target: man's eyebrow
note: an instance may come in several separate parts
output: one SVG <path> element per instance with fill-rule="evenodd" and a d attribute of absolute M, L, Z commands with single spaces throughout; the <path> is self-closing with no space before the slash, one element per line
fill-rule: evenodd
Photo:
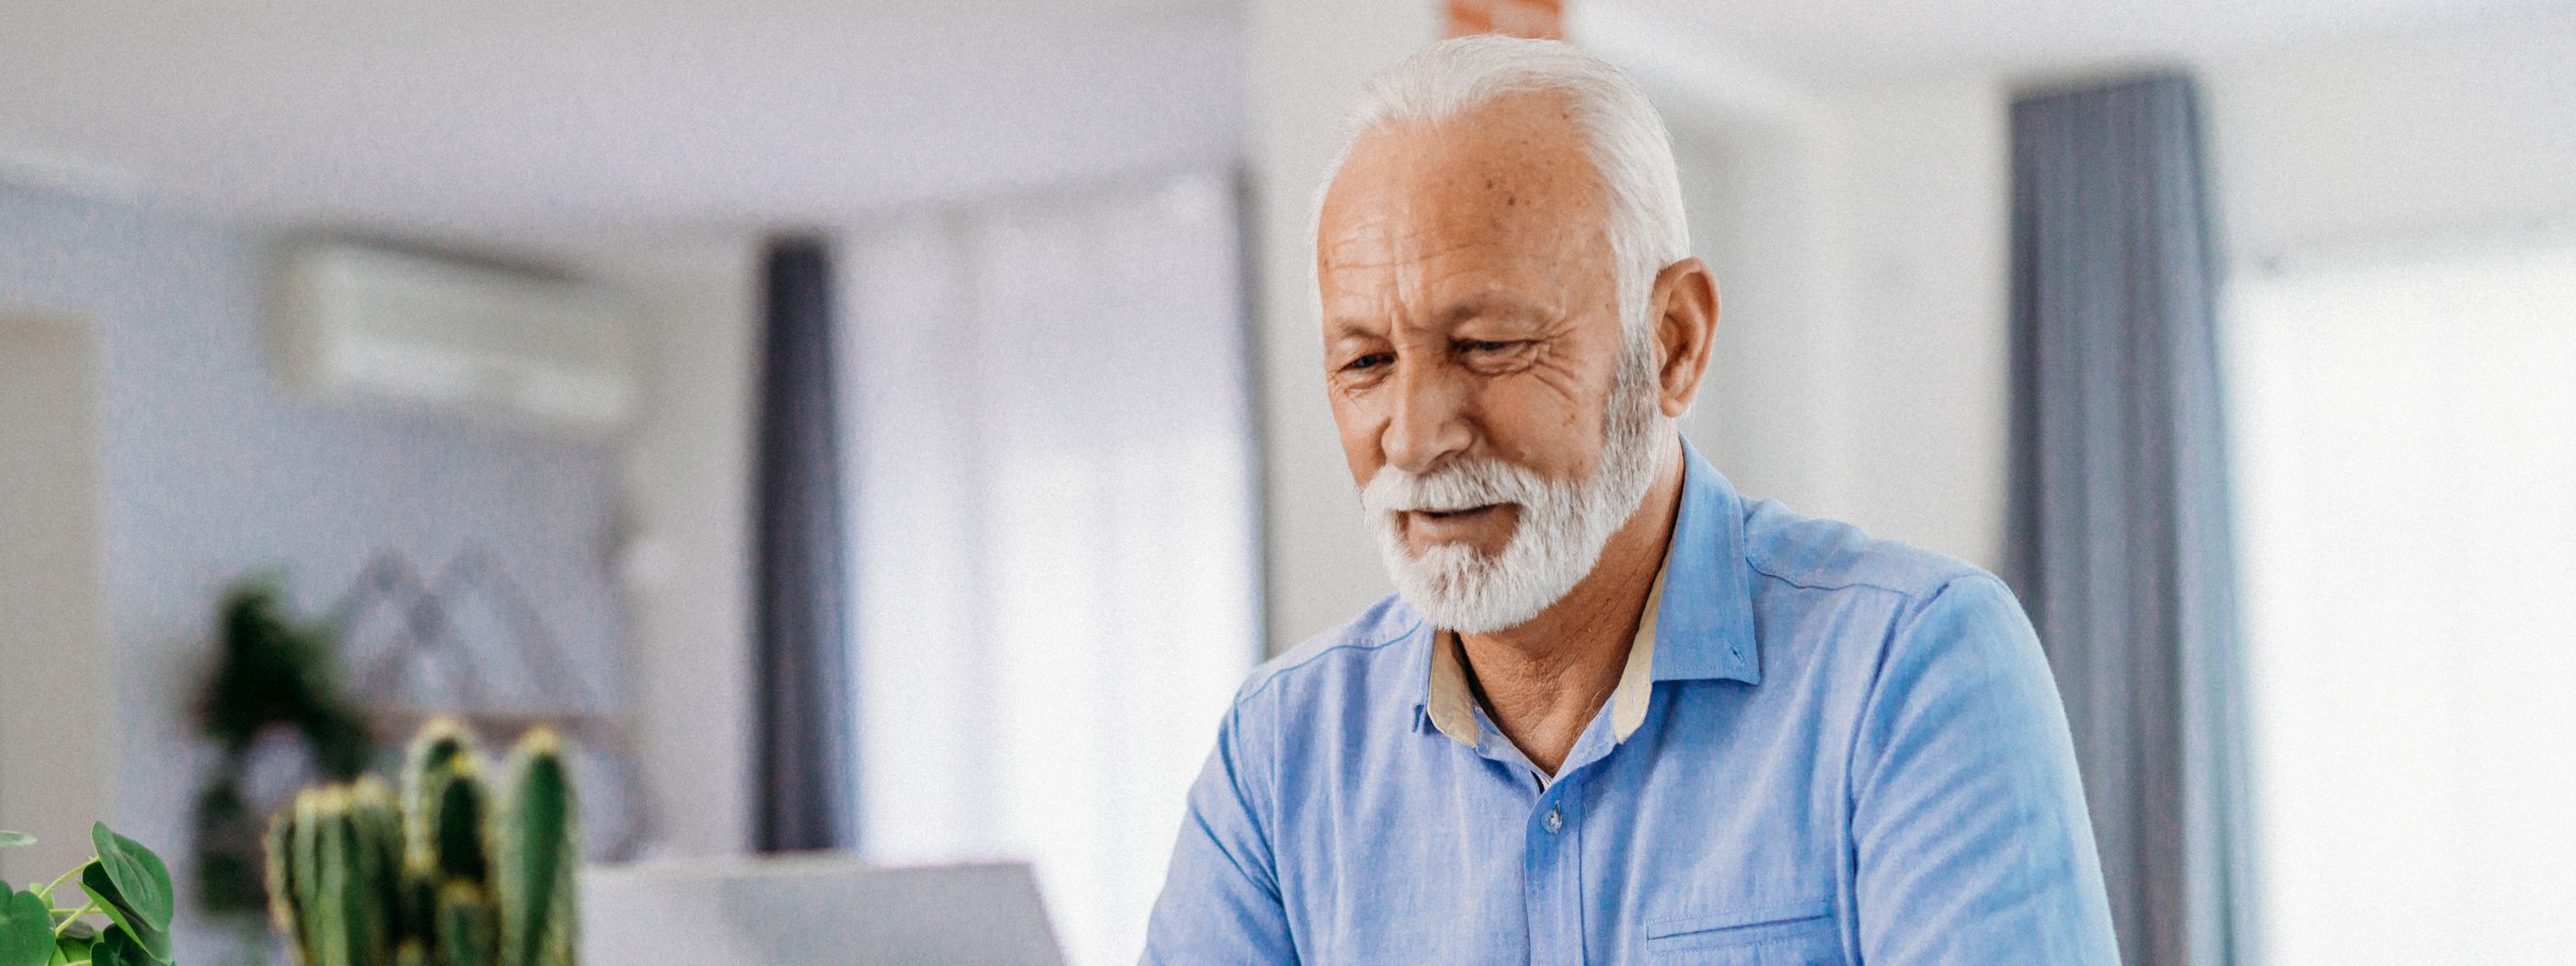
<path fill-rule="evenodd" d="M 1540 302 L 1518 294 L 1504 291 L 1486 291 L 1467 296 L 1453 302 L 1439 313 L 1438 318 L 1443 328 L 1476 318 L 1489 318 L 1508 321 L 1544 321 L 1554 313 Z"/>
<path fill-rule="evenodd" d="M 1329 342 L 1353 338 L 1379 338 L 1383 336 L 1382 329 L 1371 320 L 1348 316 L 1329 317 L 1325 322 L 1326 337 Z"/>
<path fill-rule="evenodd" d="M 1484 318 L 1516 322 L 1543 322 L 1555 317 L 1555 311 L 1544 302 L 1520 294 L 1498 290 L 1473 294 L 1453 301 L 1437 315 L 1438 325 L 1445 329 L 1472 319 Z M 1383 338 L 1387 336 L 1381 320 L 1372 316 L 1337 315 L 1328 317 L 1323 321 L 1327 341 L 1354 338 Z"/>

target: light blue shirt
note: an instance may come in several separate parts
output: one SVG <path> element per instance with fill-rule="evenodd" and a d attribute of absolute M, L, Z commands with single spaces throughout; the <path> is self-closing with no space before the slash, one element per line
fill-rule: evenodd
<path fill-rule="evenodd" d="M 2104 889 L 2060 701 L 2032 628 L 2001 581 L 1964 563 L 1740 496 L 1687 445 L 1684 490 L 1653 615 L 1650 690 L 1641 724 L 1620 729 L 1607 701 L 1548 783 L 1477 708 L 1473 746 L 1442 733 L 1430 718 L 1436 630 L 1398 597 L 1262 666 L 1240 689 L 1197 784 L 1149 930 L 1145 963 L 1413 963 L 2036 964 L 2080 966 L 2118 962 Z"/>

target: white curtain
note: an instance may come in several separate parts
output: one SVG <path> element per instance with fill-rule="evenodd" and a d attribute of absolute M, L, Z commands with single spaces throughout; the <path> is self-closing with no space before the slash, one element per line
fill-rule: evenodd
<path fill-rule="evenodd" d="M 2430 242 L 2312 253 L 2242 274 L 2233 286 L 2229 352 L 2238 420 L 2251 697 L 2269 963 L 2279 966 L 2357 963 L 2486 963 L 2551 960 L 2576 947 L 2576 771 L 2576 655 L 2568 629 L 2576 624 L 2576 238 L 2563 240 Z"/>
<path fill-rule="evenodd" d="M 1134 962 L 1185 796 L 1232 691 L 1259 654 L 1254 460 L 1236 213 L 1228 179 L 1197 174 L 1139 188 L 908 216 L 847 239 L 845 377 L 854 539 L 861 852 L 876 862 L 899 863 L 994 858 L 1032 860 L 1070 963 Z"/>

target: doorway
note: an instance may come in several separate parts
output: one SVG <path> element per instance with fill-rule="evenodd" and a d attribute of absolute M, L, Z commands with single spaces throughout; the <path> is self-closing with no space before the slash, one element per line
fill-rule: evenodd
<path fill-rule="evenodd" d="M 36 835 L 37 845 L 0 854 L 0 881 L 41 881 L 89 856 L 89 823 L 105 819 L 113 723 L 105 600 L 97 358 L 91 333 L 76 324 L 0 313 L 0 827 Z"/>

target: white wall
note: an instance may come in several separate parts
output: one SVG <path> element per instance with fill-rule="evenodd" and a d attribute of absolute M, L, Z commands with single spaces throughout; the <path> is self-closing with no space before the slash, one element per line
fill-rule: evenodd
<path fill-rule="evenodd" d="M 1829 427 L 1839 424 L 1842 399 L 1817 377 L 1840 371 L 1850 342 L 1828 282 L 1833 196 L 1832 140 L 1808 97 L 1723 58 L 1683 61 L 1639 33 L 1642 25 L 1592 18 L 1575 23 L 1590 48 L 1633 71 L 1648 89 L 1672 134 L 1694 250 L 1717 275 L 1721 311 L 1709 370 L 1683 429 L 1701 452 L 1745 494 L 1786 498 L 1811 511 L 1847 489 L 1850 456 Z"/>
<path fill-rule="evenodd" d="M 1829 430 L 1842 422 L 1843 395 L 1826 376 L 1843 371 L 1850 340 L 1830 277 L 1835 200 L 1833 132 L 1815 98 L 1675 17 L 1639 12 L 1633 6 L 1585 4 L 1569 12 L 1569 34 L 1583 47 L 1629 71 L 1646 89 L 1672 135 L 1694 252 L 1707 261 L 1717 277 L 1721 308 L 1709 371 L 1682 431 L 1743 494 L 1784 499 L 1808 512 L 1839 503 L 1851 473 L 1847 441 Z"/>
<path fill-rule="evenodd" d="M 1609 55 L 1632 57 L 1673 126 L 1697 250 L 1720 275 L 1722 309 L 1717 352 L 1688 432 L 1740 491 L 1995 567 L 2004 502 L 2007 346 L 2004 337 L 2007 247 L 2004 107 L 1999 84 L 1979 77 L 1931 78 L 1907 83 L 1820 89 L 1746 83 L 1749 67 L 1707 79 L 1656 69 L 1653 53 L 1613 40 Z M 1776 111 L 1747 111 L 1747 96 L 1763 90 Z M 1705 93 L 1720 82 L 1740 93 L 1714 99 Z"/>
<path fill-rule="evenodd" d="M 578 257 L 585 271 L 623 291 L 644 310 L 641 338 L 647 389 L 640 418 L 621 445 L 620 580 L 627 595 L 635 713 L 631 719 L 653 831 L 649 850 L 656 855 L 724 855 L 749 851 L 753 812 L 751 616 L 752 567 L 750 495 L 757 335 L 759 243 L 744 233 L 717 233 L 705 239 L 593 250 Z"/>
<path fill-rule="evenodd" d="M 1967 74 L 1838 86 L 1794 83 L 1727 52 L 1723 42 L 1613 8 L 1576 19 L 1577 41 L 1634 72 L 1647 86 L 1673 131 L 1696 250 L 1719 275 L 1722 309 L 1715 358 L 1686 432 L 1740 490 L 1994 567 L 2000 555 L 2007 354 L 2003 328 L 2007 247 L 2004 94 L 1992 78 Z"/>
<path fill-rule="evenodd" d="M 1841 453 L 1841 476 L 1808 511 L 1845 518 L 1876 533 L 1948 553 L 1992 570 L 2000 565 L 2006 504 L 2008 407 L 2009 151 L 2004 90 L 1991 78 L 1950 77 L 1831 92 L 1821 99 L 1828 121 L 1833 204 L 1827 214 L 1827 281 L 1842 339 L 1839 367 L 1807 376 L 1838 396 L 1834 423 L 1823 435 Z"/>
<path fill-rule="evenodd" d="M 2543 219 L 2576 216 L 2576 11 L 2517 18 L 2443 32 L 2341 39 L 2294 50 L 2269 50 L 2209 59 L 2202 66 L 2214 174 L 2229 244 L 2238 257 L 2267 257 L 2314 245 L 2364 244 L 2393 237 L 2485 233 Z"/>

